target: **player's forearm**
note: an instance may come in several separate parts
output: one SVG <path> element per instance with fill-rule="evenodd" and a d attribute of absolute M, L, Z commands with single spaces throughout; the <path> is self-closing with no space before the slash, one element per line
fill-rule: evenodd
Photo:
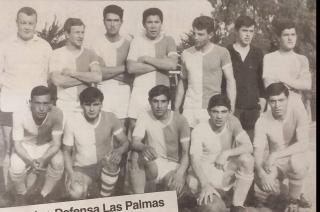
<path fill-rule="evenodd" d="M 32 164 L 33 159 L 30 156 L 22 145 L 21 146 L 22 140 L 20 141 L 14 141 L 14 144 L 15 150 L 19 157 L 27 164 Z"/>
<path fill-rule="evenodd" d="M 133 140 L 131 144 L 131 150 L 138 152 L 144 151 L 142 150 L 145 149 L 145 144 L 142 143 L 140 139 L 137 139 L 137 141 L 134 137 Z"/>
<path fill-rule="evenodd" d="M 68 76 L 67 76 L 59 74 L 55 74 L 51 76 L 51 80 L 55 86 L 63 88 L 67 88 L 76 86 L 84 83 L 79 80 Z"/>
<path fill-rule="evenodd" d="M 121 66 L 109 67 L 101 67 L 102 76 L 102 80 L 107 80 L 113 78 L 118 75 L 123 73 L 125 70 L 125 66 L 123 65 L 119 65 Z"/>
<path fill-rule="evenodd" d="M 204 187 L 209 184 L 209 181 L 205 175 L 201 165 L 201 163 L 200 159 L 196 158 L 191 155 L 191 165 L 196 176 L 198 177 L 201 187 Z"/>
<path fill-rule="evenodd" d="M 190 148 L 188 147 L 185 149 L 187 150 L 182 150 L 182 154 L 180 162 L 180 165 L 178 169 L 178 172 L 182 172 L 180 173 L 185 174 L 189 166 L 189 156 L 187 148 L 188 149 Z"/>
<path fill-rule="evenodd" d="M 227 95 L 230 100 L 231 105 L 231 109 L 234 113 L 235 106 L 236 96 L 236 83 L 234 78 L 230 79 L 227 79 L 226 82 L 226 89 Z"/>
<path fill-rule="evenodd" d="M 297 142 L 293 144 L 282 150 L 277 151 L 270 153 L 276 158 L 274 159 L 279 159 L 281 158 L 290 156 L 294 154 L 299 153 L 306 152 L 309 148 L 309 144 L 306 142 Z"/>
<path fill-rule="evenodd" d="M 178 83 L 178 85 L 176 91 L 176 95 L 175 100 L 174 107 L 176 111 L 179 111 L 180 108 L 183 100 L 183 98 L 185 94 L 185 87 L 184 83 L 185 84 L 184 80 L 180 79 Z"/>
<path fill-rule="evenodd" d="M 163 58 L 145 57 L 144 63 L 154 66 L 157 69 L 165 71 L 175 70 L 177 67 L 177 62 L 178 62 L 177 58 L 171 58 L 169 57 Z"/>
<path fill-rule="evenodd" d="M 51 145 L 43 155 L 43 156 L 40 157 L 43 158 L 45 162 L 47 162 L 58 152 L 60 148 L 60 144 L 53 144 L 55 143 L 51 144 Z"/>
<path fill-rule="evenodd" d="M 251 154 L 253 150 L 253 148 L 251 144 L 252 143 L 248 144 L 243 144 L 235 148 L 229 149 L 224 151 L 227 153 L 228 157 L 237 156 L 242 155 L 240 154 L 244 154 L 246 153 Z"/>
<path fill-rule="evenodd" d="M 128 61 L 127 65 L 128 73 L 135 74 L 143 74 L 151 72 L 156 71 L 156 68 L 153 66 L 148 64 L 132 61 Z"/>
<path fill-rule="evenodd" d="M 258 147 L 254 148 L 253 157 L 254 155 L 254 167 L 257 174 L 259 175 L 263 172 L 264 174 L 265 172 L 262 165 L 263 165 L 264 149 L 262 148 L 256 148 Z"/>
<path fill-rule="evenodd" d="M 102 76 L 101 72 L 96 71 L 93 71 L 89 72 L 77 72 L 71 73 L 71 77 L 84 82 L 89 83 L 97 83 L 101 81 L 102 80 Z"/>
<path fill-rule="evenodd" d="M 297 90 L 311 90 L 311 78 L 310 80 L 308 79 L 297 79 L 293 80 L 289 80 L 284 82 L 286 84 L 290 87 Z"/>
<path fill-rule="evenodd" d="M 68 174 L 71 175 L 73 172 L 73 167 L 72 156 L 72 152 L 69 150 L 65 150 L 64 148 L 63 152 L 64 160 L 64 166 Z"/>
<path fill-rule="evenodd" d="M 120 142 L 120 146 L 117 148 L 121 153 L 122 154 L 126 153 L 127 151 L 128 153 L 129 147 L 129 141 L 126 139 L 122 139 Z"/>

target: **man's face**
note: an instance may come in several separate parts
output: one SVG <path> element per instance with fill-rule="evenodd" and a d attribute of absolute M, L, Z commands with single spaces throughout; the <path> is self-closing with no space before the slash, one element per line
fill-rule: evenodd
<path fill-rule="evenodd" d="M 162 118 L 166 113 L 168 109 L 169 102 L 168 98 L 164 95 L 160 95 L 155 97 L 154 97 L 149 101 L 150 103 L 151 108 L 154 116 L 158 119 Z"/>
<path fill-rule="evenodd" d="M 81 48 L 81 47 L 83 43 L 85 30 L 85 26 L 81 25 L 83 26 L 72 26 L 70 30 L 70 33 L 66 32 L 67 39 L 70 44 L 77 48 Z"/>
<path fill-rule="evenodd" d="M 32 39 L 35 33 L 36 24 L 37 22 L 37 18 L 36 14 L 35 14 L 28 16 L 27 14 L 23 13 L 19 13 L 17 17 L 16 23 L 17 23 L 18 36 L 22 39 L 26 41 Z"/>
<path fill-rule="evenodd" d="M 200 29 L 194 28 L 193 29 L 193 34 L 195 42 L 195 47 L 198 49 L 200 49 L 203 48 L 208 42 L 209 44 L 211 37 L 212 39 L 213 33 L 208 33 L 206 29 L 198 30 Z"/>
<path fill-rule="evenodd" d="M 287 51 L 294 49 L 297 40 L 297 36 L 295 28 L 292 28 L 288 29 L 284 29 L 281 34 L 280 39 L 280 49 Z"/>
<path fill-rule="evenodd" d="M 246 46 L 250 45 L 251 42 L 254 35 L 254 26 L 246 27 L 248 26 L 241 26 L 239 30 L 238 30 L 236 34 L 237 34 L 237 42 L 242 46 Z"/>
<path fill-rule="evenodd" d="M 50 95 L 43 95 L 39 96 L 33 96 L 31 100 L 30 101 L 31 111 L 34 118 L 34 119 L 39 120 L 39 121 L 44 120 L 47 115 L 47 113 L 51 110 L 52 106 L 51 97 Z"/>
<path fill-rule="evenodd" d="M 284 117 L 286 113 L 287 109 L 288 101 L 288 97 L 283 93 L 279 94 L 281 95 L 274 96 L 270 96 L 268 100 L 268 102 L 271 108 L 272 113 L 274 117 L 274 118 L 279 119 L 280 117 L 280 119 Z"/>
<path fill-rule="evenodd" d="M 113 36 L 118 35 L 119 33 L 120 28 L 122 24 L 122 20 L 121 20 L 119 15 L 112 13 L 107 13 L 105 18 L 104 21 L 105 28 L 107 32 L 108 35 Z"/>
<path fill-rule="evenodd" d="M 230 112 L 228 108 L 224 106 L 215 106 L 208 110 L 209 115 L 212 122 L 211 123 L 215 126 L 213 127 L 219 128 L 223 127 L 225 124 Z"/>
<path fill-rule="evenodd" d="M 160 17 L 157 15 L 151 15 L 147 17 L 145 21 L 144 26 L 146 30 L 146 35 L 149 39 L 153 40 L 157 38 L 159 35 L 161 31 L 162 23 Z"/>
<path fill-rule="evenodd" d="M 99 100 L 95 100 L 94 102 L 90 103 L 88 103 L 84 102 L 81 106 L 83 110 L 84 117 L 85 117 L 87 121 L 91 122 L 95 121 L 98 117 L 100 113 L 102 106 L 102 102 Z"/>

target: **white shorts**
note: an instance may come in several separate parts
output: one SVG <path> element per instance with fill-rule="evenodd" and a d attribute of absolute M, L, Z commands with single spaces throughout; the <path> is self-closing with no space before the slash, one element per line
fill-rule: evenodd
<path fill-rule="evenodd" d="M 155 180 L 153 180 L 157 183 L 158 183 L 170 172 L 176 170 L 179 166 L 180 164 L 178 163 L 164 158 L 158 157 L 154 162 L 156 163 L 158 171 L 158 174 Z"/>
<path fill-rule="evenodd" d="M 190 127 L 193 128 L 201 122 L 207 121 L 210 118 L 208 113 L 206 109 L 184 109 L 183 112 L 183 114 L 186 118 L 188 122 Z"/>
<path fill-rule="evenodd" d="M 100 89 L 103 91 L 104 97 L 103 105 L 102 110 L 107 112 L 111 112 L 115 114 L 119 119 L 123 119 L 128 117 L 128 109 L 130 94 L 130 86 L 128 85 L 119 85 L 110 92 L 106 92 L 106 89 Z"/>
<path fill-rule="evenodd" d="M 23 110 L 27 107 L 29 106 L 30 94 L 31 93 L 20 93 L 9 90 L 5 88 L 2 88 L 0 98 L 0 110 L 3 112 L 14 112 Z"/>
<path fill-rule="evenodd" d="M 48 143 L 41 145 L 37 145 L 29 143 L 23 142 L 22 141 L 22 145 L 27 152 L 29 156 L 33 159 L 35 159 L 39 158 L 43 155 L 44 155 L 47 150 L 50 146 L 50 144 Z M 24 161 L 14 152 L 13 154 L 12 152 L 10 163 L 10 170 L 14 173 L 19 173 L 26 172 L 26 165 Z"/>
<path fill-rule="evenodd" d="M 235 175 L 237 168 L 234 162 L 230 161 L 228 163 L 224 171 L 220 170 L 215 167 L 214 163 L 209 163 L 204 161 L 201 163 L 202 169 L 206 177 L 209 181 L 210 184 L 215 188 L 220 189 L 226 191 L 230 189 L 234 184 L 235 180 Z M 192 169 L 191 167 L 188 172 L 187 183 L 192 193 L 195 194 L 199 192 L 200 190 L 200 184 L 196 175 Z"/>
<path fill-rule="evenodd" d="M 129 118 L 138 119 L 136 118 L 140 115 L 139 114 L 149 110 L 150 108 L 149 102 L 148 99 L 148 94 L 149 90 L 144 88 L 136 87 L 134 87 L 131 94 L 129 103 L 128 112 L 128 116 Z"/>

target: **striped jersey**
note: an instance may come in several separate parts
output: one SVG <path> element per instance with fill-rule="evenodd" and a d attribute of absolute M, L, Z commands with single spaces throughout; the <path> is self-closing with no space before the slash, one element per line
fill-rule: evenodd
<path fill-rule="evenodd" d="M 143 113 L 138 117 L 135 129 L 134 127 L 133 137 L 144 138 L 145 134 L 147 137 L 148 144 L 154 148 L 159 156 L 179 163 L 181 151 L 180 147 L 180 143 L 184 142 L 188 142 L 190 139 L 190 129 L 187 121 L 184 116 L 176 112 L 170 111 L 168 123 L 164 123 L 156 119 L 153 114 L 152 111 L 150 111 Z"/>
<path fill-rule="evenodd" d="M 86 48 L 81 48 L 81 50 L 78 54 L 74 54 L 64 46 L 58 49 L 54 50 L 52 56 L 50 60 L 50 67 L 49 65 L 50 72 L 57 72 L 55 71 L 62 72 L 63 68 L 67 68 L 74 72 L 90 72 L 90 66 L 95 63 L 99 63 L 97 55 L 92 51 Z M 57 87 L 57 96 L 59 100 L 64 101 L 70 102 L 74 102 L 78 101 L 78 97 L 81 92 L 88 86 L 86 85 L 82 84 L 77 86 L 66 88 Z"/>
<path fill-rule="evenodd" d="M 173 54 L 177 54 L 177 50 L 175 42 L 173 38 L 162 33 L 159 37 L 154 40 L 151 40 L 144 35 L 135 37 L 131 43 L 129 52 L 127 60 L 137 61 L 140 57 L 144 56 L 148 56 L 158 58 L 163 58 L 169 56 Z M 142 87 L 148 89 L 148 90 L 157 85 L 161 84 L 169 86 L 169 79 L 167 75 L 163 74 L 158 71 L 154 71 L 144 74 L 135 76 L 133 87 Z"/>
<path fill-rule="evenodd" d="M 68 118 L 65 128 L 64 133 L 63 144 L 67 146 L 74 146 L 74 165 L 79 167 L 91 165 L 98 163 L 101 159 L 112 151 L 113 147 L 112 140 L 114 135 L 121 133 L 123 129 L 122 130 L 121 124 L 114 114 L 109 112 L 100 112 L 97 123 L 93 125 L 87 121 L 82 112 L 77 112 Z"/>
<path fill-rule="evenodd" d="M 251 144 L 250 140 L 247 134 L 243 129 L 238 119 L 234 115 L 230 114 L 226 122 L 224 127 L 221 132 L 214 132 L 211 127 L 209 121 L 198 124 L 193 130 L 191 135 L 191 139 L 190 154 L 202 160 L 207 162 L 212 163 L 216 160 L 216 158 L 222 151 L 236 147 L 239 143 L 246 143 Z"/>
<path fill-rule="evenodd" d="M 37 125 L 34 120 L 32 114 L 31 110 L 29 108 L 25 110 L 13 113 L 13 126 L 12 135 L 14 141 L 21 141 L 37 145 L 42 145 L 48 143 L 52 140 L 52 135 L 61 135 L 63 132 L 63 114 L 61 110 L 54 106 L 52 106 L 52 109 L 48 112 L 46 117 L 41 125 Z"/>
<path fill-rule="evenodd" d="M 195 47 L 191 47 L 183 51 L 182 56 L 182 70 L 181 75 L 182 79 L 187 79 L 188 83 L 188 88 L 186 92 L 184 104 L 184 109 L 206 109 L 210 98 L 214 95 L 221 93 L 221 86 L 223 73 L 223 69 L 227 67 L 232 65 L 230 55 L 227 49 L 223 47 L 213 44 L 204 52 L 199 51 Z"/>

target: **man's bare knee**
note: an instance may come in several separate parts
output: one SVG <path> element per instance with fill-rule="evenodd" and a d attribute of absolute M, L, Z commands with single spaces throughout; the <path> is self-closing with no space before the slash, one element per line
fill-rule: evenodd
<path fill-rule="evenodd" d="M 52 157 L 51 162 L 52 168 L 56 169 L 57 170 L 63 169 L 64 167 L 64 160 L 62 152 L 60 150 Z"/>
<path fill-rule="evenodd" d="M 303 178 L 307 175 L 309 167 L 308 161 L 306 159 L 302 154 L 295 154 L 290 157 L 290 162 L 289 162 L 292 173 L 293 174 L 298 178 Z"/>
<path fill-rule="evenodd" d="M 240 165 L 240 169 L 245 169 L 243 170 L 247 172 L 251 172 L 253 171 L 254 163 L 254 158 L 251 154 L 245 153 L 247 154 L 241 154 L 238 159 L 239 165 Z"/>

